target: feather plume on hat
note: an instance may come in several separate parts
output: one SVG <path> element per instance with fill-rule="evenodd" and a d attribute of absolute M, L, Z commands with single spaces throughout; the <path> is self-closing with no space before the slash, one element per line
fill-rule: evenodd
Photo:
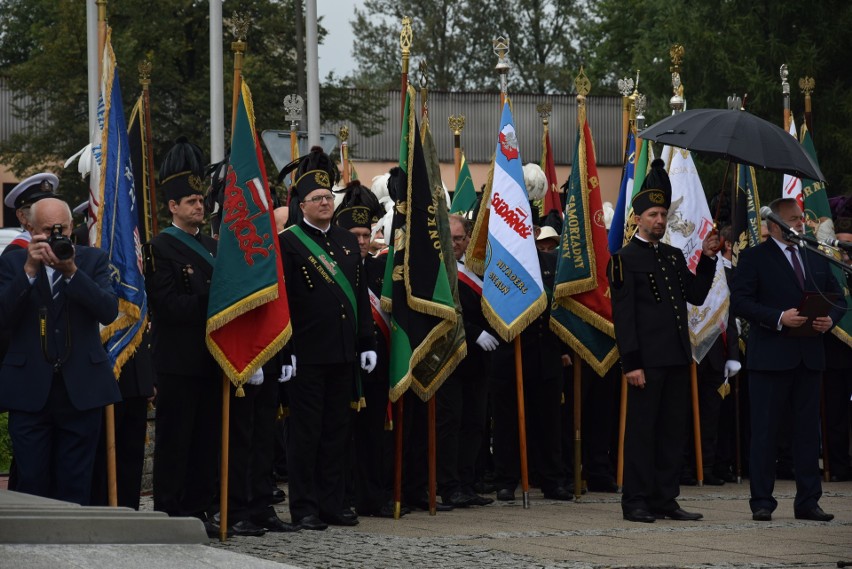
<path fill-rule="evenodd" d="M 523 166 L 524 180 L 530 202 L 543 199 L 545 195 L 547 187 L 547 181 L 545 173 L 538 164 L 532 163 L 528 163 Z"/>

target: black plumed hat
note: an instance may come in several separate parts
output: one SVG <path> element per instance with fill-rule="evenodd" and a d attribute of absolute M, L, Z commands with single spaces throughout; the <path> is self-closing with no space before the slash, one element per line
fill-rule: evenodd
<path fill-rule="evenodd" d="M 635 215 L 640 215 L 650 207 L 662 207 L 666 209 L 670 208 L 672 192 L 671 183 L 668 175 L 666 171 L 664 162 L 660 159 L 656 159 L 652 162 L 650 171 L 647 174 L 639 192 L 634 196 L 631 204 Z"/>
<path fill-rule="evenodd" d="M 206 162 L 202 150 L 196 145 L 188 141 L 186 137 L 180 136 L 172 147 L 162 159 L 159 171 L 159 184 L 164 193 L 166 199 L 178 201 L 184 197 L 196 194 L 205 194 L 204 172 Z"/>

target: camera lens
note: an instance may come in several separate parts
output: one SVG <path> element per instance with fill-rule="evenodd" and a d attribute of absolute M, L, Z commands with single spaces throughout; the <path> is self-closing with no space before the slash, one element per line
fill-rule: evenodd
<path fill-rule="evenodd" d="M 69 238 L 63 236 L 56 238 L 49 239 L 51 249 L 56 257 L 60 260 L 66 260 L 70 258 L 74 255 L 74 250 L 73 245 Z"/>

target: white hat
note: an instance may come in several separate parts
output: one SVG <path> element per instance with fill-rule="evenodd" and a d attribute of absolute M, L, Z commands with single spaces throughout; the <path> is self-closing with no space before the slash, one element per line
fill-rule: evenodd
<path fill-rule="evenodd" d="M 539 241 L 550 238 L 555 239 L 558 243 L 560 237 L 554 228 L 549 225 L 545 225 L 541 227 L 538 237 L 536 237 L 536 241 Z"/>
<path fill-rule="evenodd" d="M 58 177 L 51 173 L 40 173 L 27 178 L 14 187 L 5 197 L 4 202 L 7 207 L 17 209 L 31 204 L 41 199 L 48 197 L 52 197 L 55 193 L 59 183 Z"/>
<path fill-rule="evenodd" d="M 89 200 L 85 200 L 72 209 L 72 213 L 75 215 L 85 215 L 87 212 L 89 204 Z"/>

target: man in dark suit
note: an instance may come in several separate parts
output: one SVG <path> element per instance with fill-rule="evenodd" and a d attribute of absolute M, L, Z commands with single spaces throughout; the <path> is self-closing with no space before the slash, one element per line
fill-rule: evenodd
<path fill-rule="evenodd" d="M 151 323 L 153 360 L 157 375 L 156 426 L 153 481 L 155 509 L 173 516 L 194 516 L 206 522 L 217 492 L 218 452 L 221 400 L 221 370 L 210 353 L 205 342 L 208 298 L 217 242 L 200 231 L 204 221 L 202 160 L 196 160 L 198 164 L 170 172 L 160 171 L 161 185 L 172 219 L 172 225 L 164 229 L 145 246 L 145 273 Z M 172 156 L 189 142 L 181 141 L 169 152 Z M 208 534 L 217 532 L 208 523 Z M 172 162 L 166 156 L 164 165 Z"/>
<path fill-rule="evenodd" d="M 811 252 L 798 249 L 778 224 L 769 221 L 769 239 L 755 247 L 741 252 L 733 282 L 732 305 L 735 314 L 748 320 L 751 324 L 746 352 L 751 406 L 750 503 L 754 521 L 769 521 L 778 503 L 773 495 L 775 477 L 776 437 L 780 421 L 792 419 L 787 414 L 792 404 L 793 440 L 793 456 L 797 491 L 794 503 L 795 518 L 829 522 L 834 516 L 826 513 L 817 505 L 822 493 L 818 461 L 820 377 L 825 365 L 823 337 L 842 316 L 845 302 L 838 299 L 828 315 L 810 321 L 798 311 L 805 290 L 839 294 L 840 288 L 826 260 Z M 794 199 L 778 199 L 768 206 L 782 220 L 799 233 L 804 233 L 803 213 Z M 801 336 L 803 325 L 811 329 Z"/>
<path fill-rule="evenodd" d="M 286 385 L 290 404 L 288 455 L 291 520 L 310 530 L 325 530 L 328 524 L 350 526 L 359 523 L 351 510 L 344 511 L 345 453 L 350 421 L 350 405 L 359 367 L 368 373 L 372 372 L 376 364 L 375 342 L 366 279 L 357 240 L 350 232 L 331 223 L 334 210 L 331 161 L 319 147 L 314 147 L 299 166 L 291 206 L 299 209 L 302 219 L 279 235 L 293 331 L 290 347 L 298 369 Z"/>
<path fill-rule="evenodd" d="M 626 423 L 622 507 L 624 520 L 651 523 L 659 517 L 685 521 L 702 519 L 701 513 L 686 512 L 677 504 L 689 408 L 689 366 L 692 359 L 686 304 L 702 305 L 711 287 L 716 267 L 715 253 L 719 247 L 719 237 L 711 232 L 702 242 L 702 254 L 694 275 L 689 271 L 681 250 L 661 242 L 666 232 L 668 210 L 671 200 L 671 185 L 662 160 L 655 160 L 641 188 L 631 201 L 638 233 L 611 258 L 608 273 L 612 294 L 614 326 L 623 369 L 629 385 Z"/>
<path fill-rule="evenodd" d="M 111 323 L 118 314 L 118 301 L 110 286 L 108 259 L 103 251 L 82 246 L 73 247 L 69 239 L 72 228 L 71 211 L 66 203 L 54 198 L 44 198 L 32 206 L 29 220 L 33 238 L 27 249 L 10 252 L 0 258 L 0 325 L 9 331 L 11 340 L 0 374 L 0 408 L 9 409 L 9 424 L 18 474 L 17 491 L 84 504 L 89 504 L 92 472 L 100 425 L 101 408 L 121 399 L 109 360 L 100 340 L 99 326 Z"/>

